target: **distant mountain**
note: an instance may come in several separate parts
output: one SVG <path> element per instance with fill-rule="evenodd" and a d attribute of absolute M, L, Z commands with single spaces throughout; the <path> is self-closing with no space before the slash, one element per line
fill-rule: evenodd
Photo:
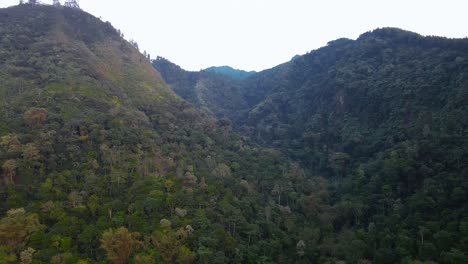
<path fill-rule="evenodd" d="M 462 197 L 468 196 L 468 39 L 450 39 L 439 37 L 424 37 L 418 34 L 394 28 L 382 28 L 362 34 L 357 40 L 339 39 L 327 45 L 272 69 L 256 73 L 240 81 L 224 78 L 206 89 L 220 91 L 214 98 L 202 106 L 217 115 L 229 117 L 242 134 L 258 143 L 279 149 L 306 168 L 307 174 L 325 176 L 331 186 L 331 202 L 337 213 L 330 221 L 336 237 L 325 240 L 316 238 L 313 233 L 305 235 L 304 244 L 316 247 L 317 254 L 352 263 L 359 263 L 363 259 L 375 263 L 409 263 L 416 260 L 443 263 L 463 263 L 468 261 L 468 208 Z M 168 80 L 162 69 L 156 65 L 170 86 L 183 97 L 182 91 L 192 92 L 201 79 L 205 84 L 213 79 L 193 73 L 193 82 L 187 86 L 171 81 L 179 79 L 175 74 Z M 231 96 L 242 103 L 232 107 L 222 107 Z"/>
<path fill-rule="evenodd" d="M 255 71 L 249 71 L 249 72 L 232 68 L 233 67 L 225 66 L 219 66 L 217 67 L 210 67 L 206 69 L 202 70 L 205 71 L 212 72 L 224 75 L 237 79 L 243 79 L 252 75 L 256 73 Z"/>
<path fill-rule="evenodd" d="M 185 71 L 179 66 L 162 57 L 158 57 L 157 59 L 152 61 L 153 66 L 160 72 L 167 84 L 180 96 L 193 104 L 199 108 L 219 118 L 228 118 L 237 124 L 242 123 L 238 120 L 249 111 L 249 109 L 264 99 L 271 86 L 275 83 L 280 81 L 282 77 L 281 73 L 287 66 L 287 64 L 280 65 L 270 70 L 263 71 L 262 74 L 251 72 L 242 78 L 234 77 L 230 74 L 220 73 L 216 66 L 199 72 Z"/>
<path fill-rule="evenodd" d="M 220 118 L 226 117 L 233 119 L 239 109 L 245 109 L 248 107 L 244 97 L 243 93 L 240 89 L 241 80 L 246 77 L 240 78 L 239 75 L 245 75 L 245 72 L 242 74 L 236 70 L 226 70 L 229 68 L 218 68 L 214 67 L 198 72 L 191 72 L 183 70 L 182 68 L 166 59 L 160 57 L 152 61 L 153 66 L 162 74 L 166 83 L 170 84 L 171 88 L 179 95 L 199 108 Z"/>

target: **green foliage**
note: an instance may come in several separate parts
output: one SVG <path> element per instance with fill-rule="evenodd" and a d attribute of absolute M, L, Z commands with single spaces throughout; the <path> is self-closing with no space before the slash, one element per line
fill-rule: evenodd
<path fill-rule="evenodd" d="M 465 201 L 468 186 L 467 95 L 467 41 L 419 36 L 395 29 L 382 29 L 364 34 L 356 41 L 342 39 L 270 70 L 238 78 L 215 71 L 186 72 L 162 58 L 152 62 L 177 93 L 202 109 L 198 110 L 174 94 L 147 60 L 109 24 L 79 10 L 41 5 L 22 5 L 0 10 L 0 161 L 3 179 L 0 183 L 0 257 L 3 262 L 46 263 L 194 263 L 382 263 L 415 262 L 466 263 L 468 252 L 468 212 Z M 231 132 L 234 127 L 242 136 Z"/>
<path fill-rule="evenodd" d="M 298 254 L 312 262 L 362 262 L 389 263 L 422 261 L 427 262 L 460 263 L 468 252 L 464 225 L 468 210 L 466 203 L 468 162 L 467 120 L 468 110 L 467 40 L 427 37 L 393 28 L 384 28 L 363 34 L 356 40 L 340 39 L 282 65 L 241 79 L 211 72 L 188 72 L 160 57 L 152 63 L 177 94 L 204 110 L 208 110 L 218 117 L 227 117 L 232 120 L 234 129 L 243 135 L 242 141 L 254 142 L 281 150 L 287 157 L 299 163 L 304 173 L 292 172 L 283 174 L 283 181 L 265 176 L 268 182 L 256 182 L 255 186 L 269 192 L 274 207 L 268 206 L 265 215 L 269 222 L 276 214 L 288 212 L 285 205 L 291 207 L 295 220 L 312 228 L 301 232 L 296 228 L 289 229 L 288 220 L 272 221 L 288 230 L 289 238 L 298 237 L 296 243 L 287 243 L 292 252 L 298 240 L 315 247 Z M 324 195 L 318 194 L 312 175 L 320 175 L 325 182 L 318 190 L 329 189 Z M 252 178 L 241 184 L 248 189 Z M 217 167 L 211 174 L 222 175 Z M 319 236 L 312 230 L 315 226 L 319 231 Z M 236 102 L 231 106 L 226 100 Z M 232 210 L 228 205 L 223 210 Z"/>
<path fill-rule="evenodd" d="M 216 120 L 204 112 L 199 111 L 173 93 L 145 57 L 119 36 L 111 26 L 77 9 L 39 5 L 23 5 L 0 10 L 0 95 L 0 160 L 2 180 L 0 184 L 0 212 L 3 216 L 0 228 L 0 258 L 8 262 L 57 263 L 160 263 L 166 261 L 170 263 L 226 263 L 255 262 L 260 257 L 266 262 L 294 261 L 298 233 L 293 227 L 306 225 L 306 219 L 302 216 L 300 203 L 303 193 L 295 186 L 290 187 L 285 176 L 302 169 L 296 164 L 292 165 L 279 151 L 251 145 L 231 131 L 232 125 L 228 119 Z M 7 212 L 19 207 L 25 207 L 22 217 L 29 221 L 11 220 Z M 279 193 L 271 194 L 277 184 Z M 268 217 L 264 215 L 265 208 L 269 208 Z M 289 232 L 295 239 L 286 239 Z M 31 221 L 37 229 L 27 226 Z M 304 259 L 314 254 L 306 253 Z"/>

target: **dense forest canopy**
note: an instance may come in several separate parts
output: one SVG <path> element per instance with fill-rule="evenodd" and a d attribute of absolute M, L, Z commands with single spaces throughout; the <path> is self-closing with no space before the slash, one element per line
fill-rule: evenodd
<path fill-rule="evenodd" d="M 300 173 L 302 169 L 275 150 L 247 144 L 241 137 L 233 133 L 229 122 L 219 121 L 196 109 L 173 93 L 147 59 L 112 26 L 76 8 L 25 4 L 0 11 L 0 94 L 0 162 L 2 179 L 0 183 L 0 259 L 2 263 L 160 263 L 226 263 L 253 262 L 260 257 L 266 262 L 299 259 L 295 247 L 300 238 L 289 234 L 294 222 L 306 221 L 305 218 L 291 218 L 290 210 L 301 210 L 301 199 L 307 193 L 297 192 L 296 198 L 278 201 L 277 185 L 287 185 L 285 175 Z M 315 178 L 302 185 L 313 189 Z"/>
<path fill-rule="evenodd" d="M 189 73 L 162 57 L 150 62 L 148 55 L 139 53 L 136 42 L 127 42 L 112 25 L 70 5 L 40 5 L 35 2 L 0 10 L 0 215 L 0 263 L 386 263 L 468 263 L 468 209 L 465 202 L 468 189 L 468 41 L 423 36 L 397 29 L 381 29 L 366 33 L 356 40 L 341 39 L 331 42 L 325 47 L 263 72 L 244 72 L 226 67 L 216 67 Z"/>
<path fill-rule="evenodd" d="M 354 253 L 376 263 L 410 262 L 415 260 L 448 263 L 463 263 L 467 261 L 467 236 L 466 229 L 468 209 L 464 200 L 468 195 L 468 39 L 448 39 L 440 37 L 424 37 L 415 33 L 393 28 L 383 28 L 362 34 L 357 40 L 341 39 L 330 42 L 326 46 L 271 69 L 256 73 L 241 80 L 227 76 L 185 71 L 166 59 L 154 60 L 153 65 L 177 94 L 213 115 L 231 120 L 235 129 L 248 140 L 281 150 L 287 157 L 299 163 L 307 174 L 326 178 L 331 196 L 328 202 L 336 214 L 332 217 L 334 239 L 318 240 L 317 249 L 329 242 L 349 241 L 342 247 L 334 244 L 327 253 L 318 249 L 317 254 L 356 263 L 348 254 Z M 237 103 L 226 104 L 233 97 Z M 310 238 L 305 240 L 306 245 L 310 244 Z"/>

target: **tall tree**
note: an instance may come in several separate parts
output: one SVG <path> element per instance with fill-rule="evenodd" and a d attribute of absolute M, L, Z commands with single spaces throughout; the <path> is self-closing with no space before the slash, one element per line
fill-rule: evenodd
<path fill-rule="evenodd" d="M 39 126 L 43 125 L 47 117 L 47 113 L 48 113 L 47 109 L 43 108 L 37 108 L 33 107 L 24 113 L 24 118 L 27 123 L 31 126 Z"/>
<path fill-rule="evenodd" d="M 16 160 L 11 159 L 4 162 L 2 166 L 4 176 L 4 180 L 6 184 L 9 184 L 14 183 L 14 179 L 16 175 L 17 165 Z"/>
<path fill-rule="evenodd" d="M 115 230 L 113 229 L 109 229 L 103 233 L 101 241 L 101 246 L 106 252 L 108 260 L 112 263 L 117 264 L 121 264 L 128 263 L 129 258 L 136 253 L 137 250 L 142 246 L 142 242 L 138 240 L 140 235 L 136 232 L 130 232 L 126 227 L 121 227 Z"/>
<path fill-rule="evenodd" d="M 24 208 L 20 208 L 16 209 L 12 209 L 7 212 L 7 216 L 1 219 L 0 220 L 0 238 L 1 244 L 5 246 L 9 252 L 13 253 L 17 253 L 22 250 L 26 242 L 32 234 L 40 230 L 42 226 L 39 222 L 39 217 L 35 214 L 27 214 Z"/>
<path fill-rule="evenodd" d="M 183 183 L 183 185 L 184 189 L 191 193 L 193 190 L 193 189 L 197 184 L 197 178 L 194 174 L 193 170 L 193 166 L 188 166 L 187 170 L 184 176 Z"/>

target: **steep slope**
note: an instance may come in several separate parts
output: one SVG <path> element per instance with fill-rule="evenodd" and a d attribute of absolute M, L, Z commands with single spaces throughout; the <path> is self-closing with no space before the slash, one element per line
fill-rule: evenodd
<path fill-rule="evenodd" d="M 468 250 L 466 226 L 468 222 L 468 208 L 461 197 L 466 197 L 468 190 L 468 89 L 468 40 L 427 37 L 398 29 L 384 28 L 363 34 L 356 40 L 340 39 L 278 67 L 258 73 L 243 80 L 238 89 L 241 97 L 246 98 L 247 93 L 258 95 L 255 99 L 230 114 L 238 130 L 256 142 L 280 149 L 290 157 L 300 162 L 311 174 L 325 176 L 332 185 L 332 203 L 337 212 L 332 218 L 337 237 L 322 242 L 319 252 L 352 262 L 361 254 L 377 263 L 397 263 L 416 259 L 446 263 L 462 263 L 467 261 Z M 309 237 L 304 244 L 313 243 L 314 239 Z M 335 252 L 336 248 L 341 248 L 343 253 Z"/>
<path fill-rule="evenodd" d="M 153 66 L 164 76 L 164 79 L 176 93 L 199 108 L 204 110 L 209 113 L 220 118 L 226 117 L 233 119 L 236 112 L 240 109 L 245 109 L 247 106 L 240 88 L 240 83 L 243 78 L 234 77 L 230 74 L 224 74 L 213 69 L 209 69 L 198 72 L 192 72 L 186 71 L 164 58 L 160 57 L 152 61 Z"/>
<path fill-rule="evenodd" d="M 259 261 L 266 263 L 292 263 L 302 259 L 307 262 L 317 258 L 313 250 L 297 252 L 296 247 L 304 227 L 316 221 L 306 219 L 302 212 L 303 200 L 314 190 L 319 178 L 305 179 L 299 165 L 288 163 L 282 155 L 273 150 L 251 146 L 231 131 L 228 122 L 218 121 L 197 110 L 172 92 L 147 60 L 110 25 L 78 9 L 27 4 L 0 10 L 0 160 L 2 180 L 0 186 L 0 262 L 7 263 L 72 263 L 160 263 L 253 263 Z M 316 204 L 325 208 L 326 191 L 322 193 Z"/>
<path fill-rule="evenodd" d="M 286 71 L 288 64 L 281 65 L 267 71 L 257 74 L 253 72 L 236 71 L 231 68 L 216 67 L 208 68 L 199 72 L 193 72 L 185 71 L 179 66 L 162 57 L 158 57 L 157 59 L 152 61 L 153 66 L 159 71 L 167 84 L 180 96 L 199 108 L 219 118 L 228 118 L 238 126 L 242 126 L 246 115 L 251 108 L 260 102 L 267 96 L 270 89 L 277 83 L 281 82 L 283 75 Z"/>

